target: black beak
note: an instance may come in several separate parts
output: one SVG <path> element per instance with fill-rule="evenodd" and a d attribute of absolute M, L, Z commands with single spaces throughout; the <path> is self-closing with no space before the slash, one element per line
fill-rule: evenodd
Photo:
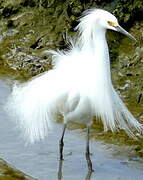
<path fill-rule="evenodd" d="M 136 38 L 133 37 L 133 36 L 120 26 L 118 25 L 119 26 L 114 26 L 118 32 L 119 32 L 125 35 L 131 39 L 135 41 L 137 41 Z"/>

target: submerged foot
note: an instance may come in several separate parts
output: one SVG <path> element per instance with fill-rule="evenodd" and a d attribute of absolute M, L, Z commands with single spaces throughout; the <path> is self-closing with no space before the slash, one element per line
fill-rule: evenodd
<path fill-rule="evenodd" d="M 88 168 L 88 172 L 91 172 L 89 173 L 94 172 L 91 159 L 90 158 L 90 153 L 87 151 L 85 154 L 87 162 Z"/>

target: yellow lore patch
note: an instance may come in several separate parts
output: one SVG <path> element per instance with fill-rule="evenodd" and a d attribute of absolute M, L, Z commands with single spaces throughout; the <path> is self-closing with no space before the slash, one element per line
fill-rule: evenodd
<path fill-rule="evenodd" d="M 111 26 L 118 26 L 118 23 L 117 22 L 107 21 L 107 23 Z"/>

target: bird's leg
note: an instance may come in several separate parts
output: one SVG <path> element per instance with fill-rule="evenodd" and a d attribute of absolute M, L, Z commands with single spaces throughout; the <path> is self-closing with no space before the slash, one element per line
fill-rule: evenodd
<path fill-rule="evenodd" d="M 92 162 L 90 158 L 90 154 L 89 145 L 89 136 L 90 130 L 90 126 L 87 126 L 87 133 L 86 146 L 86 150 L 85 154 L 87 162 L 88 167 L 88 171 L 91 172 L 93 172 L 94 171 L 92 167 Z"/>
<path fill-rule="evenodd" d="M 68 124 L 64 124 L 62 135 L 61 140 L 60 138 L 59 146 L 60 156 L 60 160 L 63 160 L 63 152 L 64 142 L 63 141 L 65 132 L 67 125 Z"/>

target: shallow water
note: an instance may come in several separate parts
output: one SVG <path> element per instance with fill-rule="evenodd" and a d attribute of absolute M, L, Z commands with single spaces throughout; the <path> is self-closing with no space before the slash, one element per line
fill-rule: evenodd
<path fill-rule="evenodd" d="M 5 159 L 17 168 L 36 178 L 40 180 L 80 180 L 139 180 L 143 179 L 143 160 L 137 157 L 133 157 L 129 156 L 131 149 L 131 147 L 124 146 L 120 147 L 106 144 L 102 142 L 96 141 L 91 141 L 92 161 L 95 172 L 90 176 L 87 172 L 87 166 L 84 155 L 85 145 L 85 130 L 72 130 L 74 131 L 66 130 L 64 155 L 65 159 L 63 163 L 63 166 L 60 171 L 58 157 L 58 144 L 59 138 L 61 134 L 61 130 L 62 126 L 56 125 L 54 130 L 44 142 L 40 142 L 32 145 L 25 146 L 24 141 L 19 137 L 20 132 L 15 128 L 15 124 L 11 121 L 2 109 L 2 106 L 10 92 L 9 83 L 6 81 L 0 80 L 0 117 L 1 121 L 0 132 L 0 157 Z"/>

